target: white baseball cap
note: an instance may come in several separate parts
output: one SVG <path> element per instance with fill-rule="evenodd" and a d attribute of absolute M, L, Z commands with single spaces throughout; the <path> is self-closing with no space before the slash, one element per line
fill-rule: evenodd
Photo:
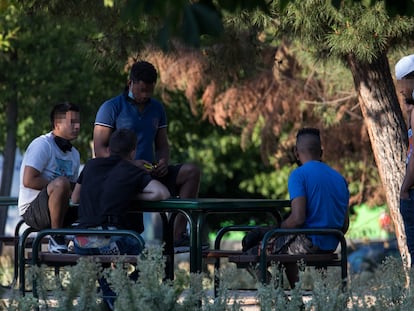
<path fill-rule="evenodd" d="M 397 80 L 400 80 L 412 72 L 414 72 L 414 54 L 413 54 L 403 57 L 396 63 L 395 68 L 395 75 Z"/>

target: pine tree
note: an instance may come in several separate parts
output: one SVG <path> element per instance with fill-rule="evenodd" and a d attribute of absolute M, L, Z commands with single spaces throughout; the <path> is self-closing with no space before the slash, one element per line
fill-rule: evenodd
<path fill-rule="evenodd" d="M 410 259 L 407 253 L 404 230 L 399 209 L 399 192 L 405 169 L 405 158 L 407 142 L 406 127 L 395 89 L 387 55 L 391 49 L 408 43 L 414 33 L 414 18 L 396 15 L 391 17 L 385 7 L 384 1 L 379 1 L 370 6 L 364 6 L 362 2 L 343 1 L 340 7 L 334 8 L 329 0 L 291 1 L 286 7 L 286 14 L 275 15 L 280 19 L 285 31 L 301 40 L 313 55 L 319 59 L 338 58 L 351 70 L 360 106 L 371 142 L 372 148 L 382 182 L 385 188 L 388 205 L 395 227 L 396 234 L 401 254 L 406 265 L 410 265 Z"/>

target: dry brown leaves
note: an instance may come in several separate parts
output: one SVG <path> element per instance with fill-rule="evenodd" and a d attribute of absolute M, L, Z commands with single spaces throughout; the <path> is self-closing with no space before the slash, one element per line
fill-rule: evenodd
<path fill-rule="evenodd" d="M 320 98 L 325 98 L 323 83 L 314 75 L 305 78 L 301 77 L 301 67 L 285 45 L 280 46 L 277 50 L 271 49 L 264 50 L 256 57 L 261 58 L 260 67 L 253 73 L 237 80 L 237 74 L 230 72 L 231 68 L 225 68 L 225 58 L 218 62 L 212 61 L 210 51 L 196 50 L 175 44 L 173 52 L 165 53 L 153 47 L 142 51 L 130 59 L 130 63 L 135 59 L 145 59 L 153 63 L 159 71 L 159 80 L 158 87 L 162 94 L 165 104 L 169 105 L 168 91 L 180 91 L 184 93 L 192 108 L 193 113 L 196 114 L 198 105 L 202 105 L 203 117 L 218 126 L 225 128 L 229 126 L 240 128 L 242 135 L 242 145 L 247 145 L 256 126 L 260 121 L 262 142 L 261 151 L 263 161 L 268 164 L 270 156 L 276 158 L 276 168 L 294 160 L 292 152 L 297 130 L 303 127 L 317 127 L 321 129 L 324 145 L 324 159 L 335 166 L 339 170 L 344 171 L 342 158 L 361 160 L 370 168 L 374 164 L 370 144 L 359 109 L 354 109 L 357 103 L 354 95 L 338 103 L 335 98 L 330 98 L 336 111 L 335 123 L 327 126 L 314 110 L 321 105 Z M 357 203 L 373 199 L 377 204 L 385 201 L 380 189 L 370 189 L 364 186 L 353 200 Z M 353 181 L 370 179 L 363 174 L 369 174 L 363 170 L 356 170 L 355 175 L 350 177 Z"/>

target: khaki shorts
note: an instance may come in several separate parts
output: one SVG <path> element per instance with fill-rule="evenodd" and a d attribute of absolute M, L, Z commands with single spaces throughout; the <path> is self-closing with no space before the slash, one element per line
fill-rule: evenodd
<path fill-rule="evenodd" d="M 30 204 L 25 212 L 22 216 L 23 219 L 27 225 L 37 230 L 47 229 L 51 227 L 51 223 L 49 210 L 48 203 L 49 198 L 46 186 Z M 65 227 L 69 226 L 77 221 L 78 215 L 77 211 L 77 207 L 70 207 L 66 215 L 65 214 L 64 225 Z"/>

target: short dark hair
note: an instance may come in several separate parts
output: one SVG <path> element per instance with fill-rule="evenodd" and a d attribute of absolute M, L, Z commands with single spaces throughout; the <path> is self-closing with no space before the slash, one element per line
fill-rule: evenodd
<path fill-rule="evenodd" d="M 56 104 L 53 108 L 50 114 L 50 120 L 52 128 L 53 130 L 54 128 L 54 124 L 57 117 L 58 116 L 64 114 L 65 114 L 69 111 L 81 112 L 79 106 L 69 102 L 64 102 L 62 103 Z"/>
<path fill-rule="evenodd" d="M 306 150 L 315 156 L 320 156 L 321 154 L 321 144 L 320 133 L 319 129 L 315 128 L 303 128 L 298 131 L 296 138 L 296 146 L 298 150 L 302 150 L 302 151 Z"/>
<path fill-rule="evenodd" d="M 110 155 L 118 155 L 124 158 L 128 156 L 130 152 L 136 149 L 137 143 L 137 136 L 135 132 L 129 129 L 122 128 L 114 131 L 111 135 L 109 143 Z"/>
<path fill-rule="evenodd" d="M 307 135 L 313 135 L 319 138 L 320 140 L 320 130 L 317 128 L 303 128 L 298 131 L 296 138 L 299 138 L 300 136 Z"/>
<path fill-rule="evenodd" d="M 154 66 L 150 63 L 146 61 L 138 61 L 133 64 L 133 65 L 130 72 L 130 80 L 134 81 L 135 82 L 142 81 L 149 84 L 150 83 L 155 83 L 157 80 L 157 72 Z"/>

